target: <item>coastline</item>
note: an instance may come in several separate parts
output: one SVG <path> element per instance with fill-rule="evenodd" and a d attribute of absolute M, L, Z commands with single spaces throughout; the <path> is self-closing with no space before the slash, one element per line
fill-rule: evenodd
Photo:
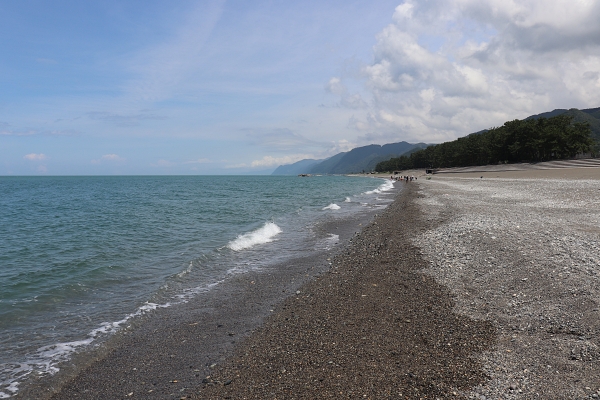
<path fill-rule="evenodd" d="M 502 178 L 485 179 L 446 175 L 407 184 L 407 191 L 355 239 L 347 251 L 336 258 L 330 272 L 307 284 L 298 295 L 285 301 L 276 314 L 238 348 L 236 355 L 212 371 L 193 399 L 326 398 L 407 398 L 416 399 L 449 398 L 482 399 L 591 399 L 600 397 L 600 227 L 597 198 L 600 188 L 599 169 L 562 169 L 552 171 L 502 172 Z"/>
<path fill-rule="evenodd" d="M 299 258 L 289 270 L 240 276 L 218 300 L 202 299 L 175 313 L 164 312 L 121 335 L 109 354 L 80 373 L 53 398 L 143 398 L 250 399 L 339 398 L 590 399 L 600 396 L 600 211 L 597 206 L 600 181 L 579 175 L 581 171 L 546 170 L 541 178 L 535 170 L 516 176 L 508 170 L 498 179 L 445 174 L 404 184 L 398 198 L 357 235 L 369 218 L 349 224 L 339 238 L 349 244 L 339 246 L 333 260 Z M 600 170 L 585 169 L 598 177 Z"/>
<path fill-rule="evenodd" d="M 218 366 L 207 376 L 192 399 L 260 399 L 269 398 L 288 399 L 311 398 L 435 398 L 449 395 L 460 399 L 463 392 L 487 379 L 478 357 L 495 343 L 495 329 L 488 321 L 480 321 L 455 313 L 451 293 L 431 277 L 422 272 L 428 265 L 422 257 L 420 249 L 412 243 L 412 238 L 444 222 L 445 217 L 424 220 L 420 209 L 415 200 L 419 197 L 419 186 L 409 182 L 395 201 L 354 239 L 345 251 L 335 257 L 330 271 L 305 284 L 296 295 L 286 299 L 258 330 L 237 348 L 234 356 Z"/>
<path fill-rule="evenodd" d="M 102 345 L 77 355 L 69 362 L 64 364 L 56 375 L 40 379 L 37 383 L 22 388 L 15 398 L 51 398 L 55 399 L 80 398 L 126 398 L 134 396 L 140 398 L 180 398 L 190 393 L 211 370 L 211 365 L 221 363 L 240 341 L 252 333 L 283 299 L 296 291 L 303 283 L 328 270 L 331 256 L 340 251 L 354 234 L 368 224 L 381 209 L 374 208 L 348 217 L 325 217 L 314 227 L 316 236 L 326 238 L 334 233 L 339 244 L 331 248 L 313 249 L 282 262 L 231 277 L 185 303 L 159 309 L 137 318 Z"/>

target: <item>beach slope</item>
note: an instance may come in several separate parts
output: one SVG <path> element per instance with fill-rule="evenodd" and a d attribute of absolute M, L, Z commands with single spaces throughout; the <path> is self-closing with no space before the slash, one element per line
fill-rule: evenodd
<path fill-rule="evenodd" d="M 600 206 L 600 168 L 565 168 L 551 171 L 533 171 L 499 172 L 499 178 L 471 178 L 457 174 L 453 177 L 437 176 L 421 182 L 423 197 L 418 200 L 425 219 L 433 219 L 445 216 L 445 222 L 413 238 L 413 243 L 421 248 L 429 264 L 425 272 L 450 290 L 456 302 L 455 312 L 463 316 L 491 322 L 497 331 L 496 346 L 479 357 L 490 379 L 467 393 L 488 398 L 565 399 L 600 398 Z"/>
<path fill-rule="evenodd" d="M 295 283 L 266 275 L 246 278 L 230 293 L 232 309 L 213 304 L 203 309 L 190 309 L 186 321 L 171 321 L 171 326 L 179 326 L 146 353 L 131 358 L 148 364 L 130 363 L 124 353 L 114 353 L 99 366 L 119 364 L 119 376 L 113 375 L 115 369 L 89 368 L 54 398 L 102 398 L 107 393 L 134 398 L 258 399 L 392 398 L 425 399 L 449 398 L 478 399 L 591 399 L 600 396 L 600 189 L 597 171 L 580 176 L 577 171 L 498 173 L 498 178 L 473 178 L 468 175 L 421 177 L 415 182 L 404 183 L 398 198 L 359 233 L 325 267 L 322 259 L 304 260 L 297 269 Z M 237 310 L 235 303 L 261 308 L 269 317 L 247 323 L 247 310 Z M 205 341 L 223 331 L 211 357 L 197 358 Z M 168 382 L 159 396 L 152 380 Z M 170 365 L 190 366 L 188 372 L 170 370 Z M 154 364 L 155 373 L 143 372 Z M 138 381 L 135 391 L 127 386 Z M 243 284 L 253 290 L 239 291 Z"/>
<path fill-rule="evenodd" d="M 409 398 L 435 398 L 449 396 L 460 399 L 460 394 L 479 384 L 484 384 L 487 378 L 479 360 L 483 352 L 492 348 L 495 338 L 495 328 L 491 323 L 456 313 L 452 293 L 422 271 L 430 265 L 422 257 L 420 248 L 414 244 L 414 238 L 446 222 L 447 217 L 441 214 L 425 221 L 416 199 L 419 195 L 418 186 L 408 182 L 397 200 L 357 236 L 343 254 L 337 255 L 328 273 L 307 284 L 278 307 L 276 314 L 238 348 L 236 355 L 223 364 L 216 367 L 210 376 L 205 378 L 196 395 L 199 399 L 240 399 Z"/>

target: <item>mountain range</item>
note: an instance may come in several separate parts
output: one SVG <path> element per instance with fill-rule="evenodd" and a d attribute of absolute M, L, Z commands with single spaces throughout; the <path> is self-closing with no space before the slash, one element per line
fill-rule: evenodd
<path fill-rule="evenodd" d="M 271 175 L 323 174 L 342 174 L 366 172 L 373 171 L 377 163 L 429 146 L 424 143 L 412 144 L 404 141 L 383 145 L 378 145 L 374 144 L 355 148 L 347 152 L 342 152 L 326 159 L 317 160 L 313 159 L 305 159 L 292 164 L 280 165 Z"/>
<path fill-rule="evenodd" d="M 311 159 L 305 159 L 292 164 L 280 165 L 271 175 L 323 174 L 342 174 L 366 172 L 373 171 L 378 163 L 392 158 L 399 157 L 429 146 L 429 144 L 421 143 L 413 144 L 403 141 L 402 142 L 380 145 L 374 144 L 355 148 L 347 152 L 342 152 L 328 158 L 319 160 Z M 572 108 L 570 109 L 559 109 L 527 117 L 527 119 L 549 118 L 564 114 L 573 116 L 573 123 L 582 122 L 588 122 L 595 140 L 600 144 L 600 108 L 594 108 L 581 110 Z M 487 130 L 483 130 L 472 134 L 480 133 Z"/>
<path fill-rule="evenodd" d="M 592 137 L 597 141 L 600 141 L 600 108 L 595 108 L 579 110 L 575 108 L 569 109 L 556 109 L 552 111 L 530 116 L 527 119 L 549 118 L 563 114 L 574 117 L 572 123 L 582 123 L 589 122 L 592 133 Z"/>

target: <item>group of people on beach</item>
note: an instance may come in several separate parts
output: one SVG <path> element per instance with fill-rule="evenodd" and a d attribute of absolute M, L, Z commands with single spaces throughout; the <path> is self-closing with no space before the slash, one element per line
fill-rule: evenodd
<path fill-rule="evenodd" d="M 408 175 L 406 176 L 392 176 L 389 178 L 393 181 L 400 181 L 402 180 L 406 182 L 412 182 L 413 180 L 417 180 L 417 177 L 413 176 L 408 176 Z"/>

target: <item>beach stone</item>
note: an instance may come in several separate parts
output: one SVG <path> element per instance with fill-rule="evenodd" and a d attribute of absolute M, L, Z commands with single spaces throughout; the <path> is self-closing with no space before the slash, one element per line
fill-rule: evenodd
<path fill-rule="evenodd" d="M 482 386 L 488 398 L 509 398 L 523 391 L 511 380 L 527 379 L 527 392 L 539 398 L 580 398 L 585 385 L 578 384 L 559 371 L 569 371 L 567 375 L 595 385 L 600 383 L 600 343 L 597 339 L 600 329 L 596 300 L 600 295 L 599 258 L 600 210 L 596 206 L 600 180 L 534 179 L 487 179 L 474 186 L 473 179 L 460 176 L 421 182 L 422 195 L 418 200 L 427 218 L 434 219 L 444 215 L 445 220 L 437 228 L 427 230 L 414 241 L 431 265 L 425 273 L 447 286 L 455 295 L 457 312 L 474 318 L 492 320 L 499 330 L 498 348 L 483 357 L 490 379 Z M 461 270 L 452 260 L 461 260 L 464 264 Z M 512 328 L 518 336 L 509 337 Z M 523 376 L 525 364 L 530 372 Z M 474 390 L 466 395 L 478 396 Z"/>
<path fill-rule="evenodd" d="M 483 350 L 491 347 L 496 329 L 485 321 L 465 318 L 454 313 L 452 296 L 445 288 L 420 271 L 428 265 L 410 239 L 426 225 L 412 199 L 419 192 L 416 185 L 405 190 L 377 219 L 377 223 L 366 226 L 345 249 L 332 258 L 332 270 L 301 287 L 302 296 L 287 299 L 258 331 L 240 344 L 239 354 L 248 354 L 243 361 L 234 357 L 220 365 L 214 378 L 222 381 L 224 376 L 236 376 L 236 385 L 207 387 L 197 394 L 198 399 L 245 398 L 249 399 L 282 398 L 296 399 L 303 398 L 338 399 L 366 393 L 368 398 L 396 398 L 392 394 L 402 393 L 404 398 L 442 398 L 456 389 L 463 391 L 484 381 L 486 376 L 478 359 Z M 286 368 L 285 380 L 279 371 Z"/>

